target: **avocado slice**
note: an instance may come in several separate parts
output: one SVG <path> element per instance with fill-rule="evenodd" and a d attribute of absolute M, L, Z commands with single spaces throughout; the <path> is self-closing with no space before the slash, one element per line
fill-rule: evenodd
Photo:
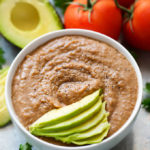
<path fill-rule="evenodd" d="M 100 93 L 101 95 L 102 91 L 101 89 L 85 97 L 79 101 L 70 105 L 63 107 L 59 109 L 54 109 L 50 111 L 44 115 L 32 124 L 29 128 L 31 133 L 34 133 L 35 130 L 39 128 L 39 129 L 43 127 L 48 127 L 57 124 L 73 117 L 80 114 L 81 113 L 94 105 L 99 99 Z"/>
<path fill-rule="evenodd" d="M 6 125 L 10 120 L 10 115 L 9 114 L 6 106 L 1 106 L 4 108 L 0 109 L 0 127 L 2 127 Z"/>
<path fill-rule="evenodd" d="M 61 131 L 63 130 L 72 128 L 81 124 L 85 122 L 89 119 L 93 117 L 101 108 L 102 104 L 102 98 L 100 97 L 96 104 L 87 110 L 82 113 L 81 113 L 78 115 L 68 120 L 62 122 L 58 124 L 44 128 L 38 130 L 38 128 L 36 131 L 36 128 L 34 132 L 33 130 L 32 133 L 38 135 L 36 134 L 50 137 L 52 136 L 47 133 L 50 132 L 54 132 Z M 46 134 L 45 134 L 42 132 L 40 131 L 46 131 Z"/>
<path fill-rule="evenodd" d="M 82 140 L 72 141 L 73 144 L 80 145 L 94 144 L 99 143 L 106 137 L 110 128 L 110 126 L 108 126 L 101 134 L 85 139 L 87 140 Z"/>
<path fill-rule="evenodd" d="M 107 118 L 108 114 L 106 114 L 103 120 L 103 122 L 102 120 L 99 124 L 92 128 L 84 132 L 73 134 L 69 136 L 63 137 L 56 137 L 55 136 L 56 140 L 60 140 L 65 143 L 73 143 L 73 141 L 85 140 L 89 138 L 100 134 L 104 132 L 102 131 L 104 131 L 110 126 L 108 122 L 107 123 Z"/>
<path fill-rule="evenodd" d="M 59 137 L 63 136 L 67 136 L 72 134 L 75 133 L 79 133 L 87 130 L 95 126 L 104 118 L 106 113 L 105 108 L 105 103 L 106 105 L 105 101 L 102 105 L 102 106 L 99 112 L 94 116 L 88 120 L 84 123 L 76 127 L 69 129 L 64 130 L 57 132 L 50 132 L 44 128 L 43 128 L 39 130 L 37 128 L 37 130 L 39 134 L 37 135 L 44 135 L 48 137 L 55 137 L 59 136 Z"/>
<path fill-rule="evenodd" d="M 74 134 L 70 136 L 69 135 L 69 139 L 71 139 L 71 141 L 80 140 L 87 139 L 88 138 L 102 133 L 109 125 L 107 121 L 107 115 L 106 115 L 102 122 L 101 122 L 96 126 L 86 131 L 79 133 Z"/>
<path fill-rule="evenodd" d="M 0 0 L 0 31 L 3 35 L 4 37 L 17 46 L 21 48 L 22 48 L 34 39 L 46 33 L 62 29 L 64 27 L 63 26 L 60 19 L 55 10 L 49 2 L 48 0 Z"/>
<path fill-rule="evenodd" d="M 5 125 L 10 121 L 10 117 L 6 106 L 5 97 L 5 93 L 4 95 L 5 89 L 5 83 L 7 75 L 9 68 L 7 67 L 1 70 L 0 71 L 0 127 L 4 126 Z"/>
<path fill-rule="evenodd" d="M 2 73 L 7 73 L 7 71 L 9 68 L 10 67 L 6 67 L 0 70 L 0 75 L 4 74 Z"/>

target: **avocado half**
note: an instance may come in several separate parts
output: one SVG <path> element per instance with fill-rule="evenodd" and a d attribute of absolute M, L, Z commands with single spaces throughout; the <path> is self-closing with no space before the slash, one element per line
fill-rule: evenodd
<path fill-rule="evenodd" d="M 61 29 L 63 28 L 63 26 L 60 19 L 55 10 L 49 2 L 48 0 L 0 0 L 0 31 L 4 37 L 10 41 L 12 43 L 21 48 L 22 48 L 34 39 L 46 33 Z"/>

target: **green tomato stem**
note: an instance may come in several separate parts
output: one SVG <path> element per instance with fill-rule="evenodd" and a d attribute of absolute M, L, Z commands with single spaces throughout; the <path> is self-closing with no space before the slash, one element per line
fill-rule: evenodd
<path fill-rule="evenodd" d="M 91 8 L 92 6 L 91 0 L 88 0 L 87 3 L 87 8 Z"/>
<path fill-rule="evenodd" d="M 119 6 L 118 0 L 114 0 L 115 3 L 117 7 L 130 15 L 132 15 L 132 11 L 120 5 Z"/>
<path fill-rule="evenodd" d="M 87 4 L 83 4 L 76 2 L 69 2 L 69 4 L 73 4 L 78 5 L 82 7 L 83 7 L 83 11 L 89 11 L 88 20 L 90 24 L 91 22 L 91 15 L 93 8 L 94 5 L 96 4 L 97 0 L 92 0 L 94 1 L 90 0 L 87 0 Z M 78 10 L 80 10 L 79 8 Z"/>

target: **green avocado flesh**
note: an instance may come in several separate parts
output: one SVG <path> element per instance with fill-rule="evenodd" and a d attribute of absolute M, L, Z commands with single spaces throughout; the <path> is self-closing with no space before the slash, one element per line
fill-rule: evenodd
<path fill-rule="evenodd" d="M 43 135 L 49 137 L 65 136 L 67 136 L 74 133 L 79 133 L 87 130 L 93 127 L 97 124 L 104 118 L 106 113 L 105 110 L 105 103 L 103 103 L 102 106 L 101 110 L 93 117 L 88 120 L 84 123 L 73 128 L 59 131 L 60 132 L 56 131 L 58 132 L 49 132 L 47 129 L 43 128 L 38 130 L 37 128 L 36 133 L 36 134 Z"/>
<path fill-rule="evenodd" d="M 70 105 L 57 109 L 53 110 L 50 111 L 40 118 L 29 127 L 30 132 L 35 135 L 38 136 L 52 137 L 63 142 L 68 144 L 72 143 L 77 145 L 81 145 L 97 143 L 101 142 L 107 135 L 110 128 L 110 124 L 108 122 L 108 112 L 106 112 L 105 108 L 106 102 L 103 102 L 103 99 L 102 90 L 97 90 L 97 91 L 85 97 L 79 101 Z"/>
<path fill-rule="evenodd" d="M 62 122 L 58 124 L 56 124 L 52 126 L 44 128 L 42 129 L 44 130 L 52 132 L 58 131 L 66 129 L 70 129 L 70 128 L 74 127 L 83 123 L 95 115 L 100 109 L 102 104 L 101 100 L 99 100 L 96 104 L 87 110 L 74 117 L 72 117 L 72 118 Z"/>
<path fill-rule="evenodd" d="M 30 126 L 30 131 L 34 130 L 36 128 L 46 127 L 50 127 L 52 125 L 57 124 L 61 122 L 71 118 L 77 115 L 86 110 L 96 103 L 98 101 L 100 93 L 101 93 L 101 90 L 98 90 L 92 94 L 85 97 L 79 101 L 70 105 L 63 107 L 59 109 L 54 109 L 50 111 L 44 115 L 35 122 Z"/>
<path fill-rule="evenodd" d="M 82 145 L 93 144 L 100 143 L 107 135 L 110 128 L 110 126 L 107 126 L 107 127 L 101 134 L 88 138 L 86 140 L 82 140 L 72 141 L 70 142 L 77 145 Z"/>
<path fill-rule="evenodd" d="M 60 140 L 67 143 L 72 143 L 72 141 L 85 140 L 96 135 L 98 135 L 102 133 L 104 133 L 102 132 L 106 130 L 104 129 L 106 129 L 110 126 L 107 121 L 107 115 L 106 115 L 103 120 L 104 121 L 99 122 L 99 124 L 98 124 L 92 128 L 86 131 L 74 134 L 69 136 L 63 137 L 56 137 L 57 141 L 58 139 Z"/>
<path fill-rule="evenodd" d="M 48 0 L 0 0 L 0 31 L 3 35 L 5 37 L 11 42 L 17 46 L 21 48 L 22 48 L 34 39 L 46 33 L 62 29 L 64 27 L 63 26 L 60 19 L 55 10 L 49 2 Z"/>
<path fill-rule="evenodd" d="M 5 91 L 5 83 L 8 71 L 9 68 L 7 67 L 1 70 L 0 71 L 0 127 L 4 126 L 5 125 L 10 121 L 10 117 L 6 106 L 5 97 L 5 93 L 4 95 Z"/>

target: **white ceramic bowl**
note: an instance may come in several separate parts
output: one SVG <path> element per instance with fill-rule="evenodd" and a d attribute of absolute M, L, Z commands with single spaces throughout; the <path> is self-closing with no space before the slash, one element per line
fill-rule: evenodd
<path fill-rule="evenodd" d="M 77 29 L 70 29 L 68 30 L 62 30 L 50 33 L 48 33 L 34 40 L 30 43 L 21 51 L 13 62 L 10 68 L 7 79 L 6 86 L 6 91 L 5 93 L 7 106 L 12 119 L 12 120 L 21 132 L 25 136 L 27 141 L 38 148 L 40 150 L 107 150 L 111 148 L 121 141 L 129 132 L 137 115 L 140 108 L 142 97 L 142 79 L 140 71 L 138 66 L 134 59 L 130 54 L 121 44 L 114 40 L 102 34 L 95 32 L 87 30 Z M 30 134 L 24 127 L 20 122 L 14 110 L 12 102 L 11 95 L 12 80 L 16 70 L 18 66 L 22 61 L 25 57 L 26 55 L 30 53 L 38 47 L 48 41 L 58 37 L 64 36 L 65 35 L 80 35 L 89 37 L 98 40 L 108 43 L 110 45 L 115 48 L 125 56 L 132 65 L 135 70 L 137 76 L 139 89 L 138 87 L 138 96 L 136 104 L 134 109 L 131 115 L 125 124 L 115 133 L 110 137 L 98 144 L 94 144 L 85 146 L 69 147 L 55 145 L 44 141 Z"/>

